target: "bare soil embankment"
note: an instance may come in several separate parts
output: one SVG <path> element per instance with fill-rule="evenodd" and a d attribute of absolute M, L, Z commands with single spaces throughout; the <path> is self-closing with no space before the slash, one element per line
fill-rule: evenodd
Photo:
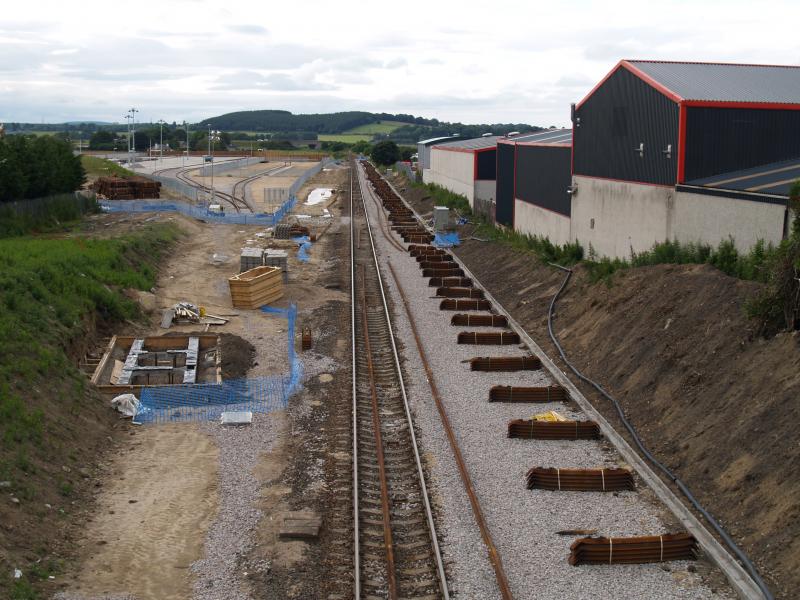
<path fill-rule="evenodd" d="M 556 309 L 555 330 L 571 362 L 614 394 L 652 452 L 676 472 L 751 556 L 778 596 L 791 598 L 800 587 L 800 482 L 795 475 L 800 464 L 800 447 L 796 433 L 800 392 L 800 335 L 783 334 L 767 340 L 755 336 L 755 325 L 744 315 L 743 304 L 758 288 L 758 284 L 737 280 L 705 265 L 663 265 L 621 271 L 608 283 L 592 283 L 584 269 L 578 268 Z M 563 278 L 563 273 L 542 265 L 533 256 L 500 245 L 467 239 L 456 252 L 480 280 L 554 359 L 558 355 L 547 334 L 547 309 Z M 584 393 L 618 429 L 622 429 L 610 403 L 583 386 Z"/>

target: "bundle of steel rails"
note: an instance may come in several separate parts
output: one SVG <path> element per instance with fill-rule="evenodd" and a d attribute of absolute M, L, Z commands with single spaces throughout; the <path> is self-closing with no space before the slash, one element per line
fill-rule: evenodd
<path fill-rule="evenodd" d="M 531 387 L 505 386 L 495 386 L 490 389 L 489 402 L 505 402 L 536 403 L 563 402 L 569 399 L 569 395 L 567 391 L 560 386 Z"/>
<path fill-rule="evenodd" d="M 595 439 L 600 438 L 600 430 L 597 423 L 593 421 L 538 421 L 534 419 L 515 419 L 508 422 L 508 438 L 560 440 Z"/>
<path fill-rule="evenodd" d="M 586 564 L 635 564 L 681 560 L 695 560 L 697 556 L 697 541 L 693 536 L 687 533 L 657 535 L 626 538 L 582 538 L 575 541 L 570 548 L 569 563 L 574 566 Z"/>
<path fill-rule="evenodd" d="M 479 315 L 463 314 L 459 313 L 452 316 L 451 321 L 451 325 L 464 326 L 478 326 L 501 327 L 508 327 L 508 321 L 506 317 L 502 315 Z"/>
<path fill-rule="evenodd" d="M 632 472 L 626 469 L 615 468 L 611 469 L 566 469 L 535 467 L 529 470 L 526 476 L 528 489 L 538 489 L 564 491 L 594 491 L 609 492 L 626 490 L 631 491 L 635 489 L 633 476 Z"/>
<path fill-rule="evenodd" d="M 520 343 L 520 337 L 516 332 L 510 331 L 504 331 L 500 332 L 460 332 L 457 337 L 457 344 L 484 345 L 515 345 Z"/>
<path fill-rule="evenodd" d="M 537 370 L 541 368 L 541 362 L 538 357 L 530 356 L 524 356 L 520 357 L 477 357 L 469 360 L 471 371 L 509 371 L 532 370 Z"/>

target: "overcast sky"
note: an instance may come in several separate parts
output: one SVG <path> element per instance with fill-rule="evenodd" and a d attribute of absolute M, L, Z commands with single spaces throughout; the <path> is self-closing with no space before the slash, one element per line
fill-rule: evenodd
<path fill-rule="evenodd" d="M 557 2 L 455 1 L 378 2 L 250 1 L 161 0 L 154 2 L 6 0 L 0 10 L 0 121 L 53 122 L 80 120 L 122 121 L 128 107 L 139 108 L 138 120 L 195 121 L 227 112 L 252 109 L 284 109 L 296 112 L 329 112 L 348 110 L 398 112 L 468 123 L 524 122 L 544 126 L 569 124 L 569 103 L 579 101 L 621 58 L 800 64 L 800 2 L 676 1 Z"/>

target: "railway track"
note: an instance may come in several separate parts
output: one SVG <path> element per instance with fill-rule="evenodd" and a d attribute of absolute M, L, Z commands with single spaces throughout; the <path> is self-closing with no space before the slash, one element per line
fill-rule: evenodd
<path fill-rule="evenodd" d="M 243 211 L 256 212 L 254 208 L 246 198 L 246 189 L 249 184 L 263 176 L 271 174 L 285 167 L 285 164 L 235 182 L 231 193 L 224 192 L 214 189 L 214 197 L 226 203 L 238 213 Z M 196 170 L 201 167 L 195 166 L 180 168 L 175 173 L 175 178 L 189 186 L 210 194 L 212 188 L 196 181 L 189 176 L 189 172 Z M 174 169 L 163 169 L 158 171 L 154 171 L 153 175 L 159 175 Z M 219 161 L 220 163 L 229 161 Z"/>
<path fill-rule="evenodd" d="M 354 598 L 410 598 L 422 600 L 449 598 L 448 588 L 401 370 L 384 289 L 373 240 L 373 229 L 366 211 L 361 180 L 354 167 L 351 171 L 351 285 L 354 378 L 353 383 L 353 530 Z"/>

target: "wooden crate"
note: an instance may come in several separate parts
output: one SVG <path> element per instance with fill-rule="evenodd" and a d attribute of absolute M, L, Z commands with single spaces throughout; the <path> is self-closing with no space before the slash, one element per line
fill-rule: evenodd
<path fill-rule="evenodd" d="M 266 266 L 259 266 L 229 278 L 229 285 L 233 306 L 237 308 L 255 309 L 280 299 L 283 295 L 282 271 L 280 267 Z"/>

